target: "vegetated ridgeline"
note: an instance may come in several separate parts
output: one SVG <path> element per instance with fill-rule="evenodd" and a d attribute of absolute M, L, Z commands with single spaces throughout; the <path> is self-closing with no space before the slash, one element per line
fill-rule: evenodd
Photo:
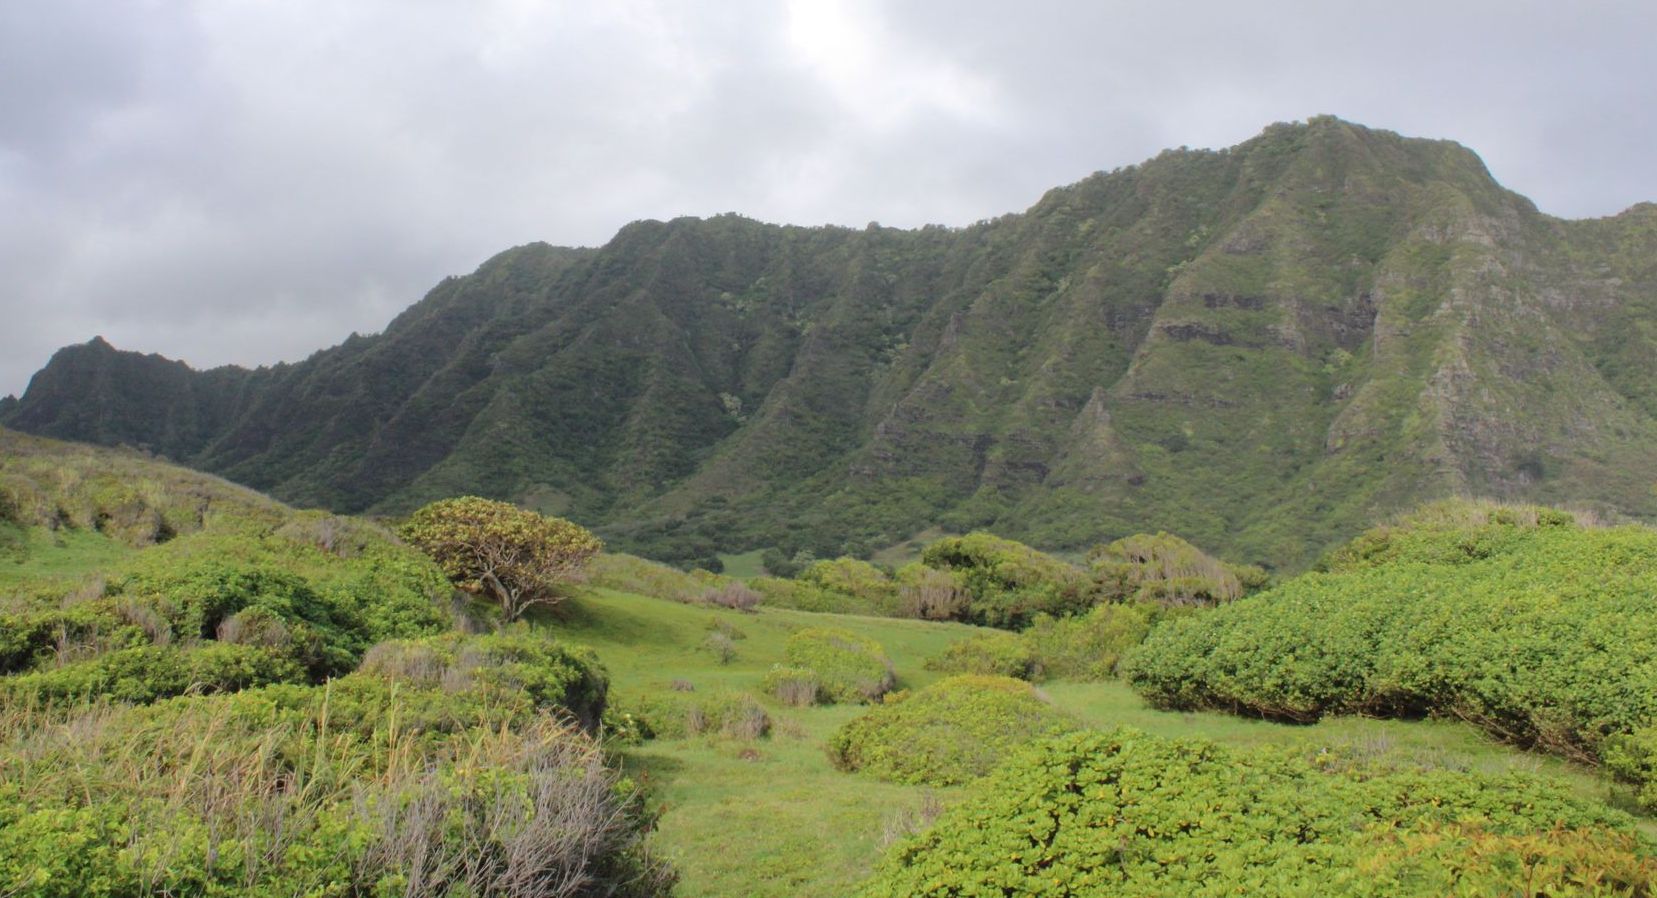
<path fill-rule="evenodd" d="M 1451 493 L 1587 504 L 1648 519 L 1657 514 L 1657 204 L 1590 222 L 1554 220 L 1495 182 L 1474 153 L 1454 143 L 1411 139 L 1321 116 L 1219 151 L 1178 150 L 1050 192 L 1028 211 L 959 229 L 783 228 L 732 216 L 630 224 L 597 250 L 528 245 L 499 254 L 469 276 L 447 279 L 375 337 L 356 337 L 294 365 L 202 371 L 94 342 L 61 350 L 17 402 L 0 405 L 0 423 L 44 435 L 140 446 L 300 503 L 346 510 L 407 511 L 430 499 L 472 493 L 514 501 L 595 526 L 612 546 L 678 562 L 775 544 L 825 557 L 893 545 L 934 524 L 959 532 L 982 526 L 1049 548 L 1080 547 L 1165 528 L 1226 557 L 1295 567 L 1388 513 Z"/>

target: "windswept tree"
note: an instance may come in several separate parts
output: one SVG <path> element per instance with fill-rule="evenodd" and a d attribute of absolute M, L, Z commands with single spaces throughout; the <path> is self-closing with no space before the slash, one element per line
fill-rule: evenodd
<path fill-rule="evenodd" d="M 587 529 L 561 518 L 543 516 L 507 503 L 469 496 L 433 502 L 416 511 L 399 531 L 404 538 L 433 558 L 449 578 L 463 590 L 493 599 L 501 608 L 507 620 L 515 620 L 532 604 L 554 604 L 563 599 L 563 586 L 584 580 L 588 564 L 602 549 L 602 541 Z"/>

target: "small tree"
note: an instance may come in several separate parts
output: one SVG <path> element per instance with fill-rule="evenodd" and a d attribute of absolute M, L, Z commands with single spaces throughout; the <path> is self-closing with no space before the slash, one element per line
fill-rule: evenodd
<path fill-rule="evenodd" d="M 434 559 L 447 576 L 463 590 L 490 597 L 501 606 L 507 620 L 515 620 L 532 604 L 555 604 L 562 599 L 561 586 L 584 579 L 588 562 L 602 550 L 602 543 L 592 532 L 567 520 L 541 515 L 506 503 L 475 497 L 463 497 L 431 503 L 415 512 L 399 531 L 404 538 Z"/>

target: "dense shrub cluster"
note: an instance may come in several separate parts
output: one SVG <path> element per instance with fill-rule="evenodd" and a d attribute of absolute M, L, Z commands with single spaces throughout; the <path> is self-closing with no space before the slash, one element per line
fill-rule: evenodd
<path fill-rule="evenodd" d="M 1025 630 L 1017 633 L 987 632 L 959 641 L 927 662 L 928 669 L 959 673 L 993 674 L 1035 681 L 1051 678 L 1089 681 L 1113 678 L 1120 656 L 1143 641 L 1158 621 L 1181 614 L 1180 607 L 1140 602 L 1100 604 L 1084 614 L 1057 618 L 1039 613 Z"/>
<path fill-rule="evenodd" d="M 1107 601 L 1139 601 L 1170 605 L 1212 605 L 1233 600 L 1266 584 L 1266 574 L 1260 567 L 1230 565 L 1208 555 L 1185 540 L 1165 532 L 1127 537 L 1095 548 L 1088 559 L 1098 596 Z"/>
<path fill-rule="evenodd" d="M 956 574 L 968 600 L 957 618 L 978 624 L 1016 629 L 1026 626 L 1037 613 L 1064 615 L 1087 609 L 1091 601 L 1089 584 L 1081 571 L 1063 561 L 1019 543 L 982 532 L 935 541 L 924 550 L 921 560 L 927 567 Z"/>
<path fill-rule="evenodd" d="M 1166 898 L 1233 895 L 1390 898 L 1516 894 L 1562 896 L 1647 895 L 1657 884 L 1652 848 L 1626 815 L 1571 797 L 1558 787 L 1516 775 L 1497 778 L 1466 774 L 1321 770 L 1315 762 L 1270 754 L 1234 752 L 1204 741 L 1159 739 L 1129 730 L 1062 735 L 1018 754 L 976 785 L 966 800 L 946 810 L 930 829 L 895 845 L 861 894 L 866 898 L 1001 895 Z"/>
<path fill-rule="evenodd" d="M 1160 628 L 1122 662 L 1126 678 L 1155 705 L 1173 708 L 1223 708 L 1283 719 L 1312 720 L 1325 713 L 1414 716 L 1434 713 L 1472 721 L 1501 739 L 1592 762 L 1610 742 L 1619 745 L 1613 771 L 1642 783 L 1649 774 L 1631 735 L 1657 719 L 1657 604 L 1657 532 L 1646 528 L 1582 529 L 1558 512 L 1516 518 L 1511 509 L 1487 509 L 1474 524 L 1436 516 L 1423 524 L 1387 528 L 1367 534 L 1334 556 L 1331 571 L 1300 576 L 1275 589 Z"/>
<path fill-rule="evenodd" d="M 106 697 L 118 701 L 145 702 L 189 692 L 225 691 L 279 682 L 317 682 L 352 671 L 370 644 L 439 632 L 447 620 L 440 606 L 450 591 L 438 571 L 413 553 L 397 548 L 382 535 L 350 541 L 348 557 L 322 548 L 289 527 L 287 533 L 233 529 L 197 532 L 143 551 L 111 574 L 69 594 L 48 584 L 23 592 L 0 617 L 0 673 L 11 674 L 0 687 L 14 697 L 62 702 Z M 348 548 L 343 538 L 335 542 L 335 550 Z"/>
<path fill-rule="evenodd" d="M 672 878 L 642 843 L 650 822 L 635 788 L 606 763 L 597 742 L 575 726 L 483 690 L 457 692 L 354 674 L 324 687 L 280 686 L 219 696 L 179 698 L 133 709 L 92 706 L 66 718 L 33 716 L 14 707 L 7 711 L 0 749 L 0 884 L 19 898 L 146 895 L 211 896 L 325 895 L 414 896 L 658 895 Z"/>
<path fill-rule="evenodd" d="M 941 653 L 926 662 L 927 669 L 951 673 L 989 675 L 1029 680 L 1037 679 L 1040 671 L 1036 657 L 1021 634 L 1002 632 L 986 632 L 952 643 Z"/>
<path fill-rule="evenodd" d="M 767 672 L 762 684 L 764 691 L 786 705 L 797 707 L 813 706 L 823 700 L 824 696 L 819 676 L 815 671 L 804 668 L 778 665 Z"/>
<path fill-rule="evenodd" d="M 1074 723 L 1054 708 L 1028 683 L 1001 676 L 963 675 L 944 679 L 912 694 L 896 693 L 837 731 L 828 744 L 829 759 L 839 769 L 864 772 L 894 782 L 954 785 L 986 774 L 1014 750 L 1036 740 L 1074 728 Z"/>
<path fill-rule="evenodd" d="M 817 676 L 822 700 L 830 702 L 877 702 L 895 683 L 891 662 L 878 642 L 841 628 L 804 628 L 791 635 L 785 644 L 785 659 L 790 666 L 811 671 Z"/>
<path fill-rule="evenodd" d="M 587 729 L 594 729 L 604 714 L 608 686 L 607 676 L 593 651 L 584 647 L 566 645 L 519 626 L 492 634 L 470 637 L 455 633 L 417 640 L 389 641 L 375 646 L 366 655 L 356 676 L 408 683 L 420 688 L 436 688 L 448 692 L 471 692 L 492 696 L 496 701 L 527 700 L 537 709 L 567 713 Z"/>
<path fill-rule="evenodd" d="M 651 738 L 678 739 L 702 735 L 716 735 L 745 740 L 759 739 L 769 734 L 772 722 L 768 713 L 753 697 L 745 693 L 730 691 L 704 693 L 684 691 L 670 691 L 651 695 L 627 704 L 625 710 L 641 723 L 643 729 Z"/>

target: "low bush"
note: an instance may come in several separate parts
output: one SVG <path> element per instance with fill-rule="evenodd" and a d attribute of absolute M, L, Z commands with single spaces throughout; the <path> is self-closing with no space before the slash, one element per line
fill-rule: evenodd
<path fill-rule="evenodd" d="M 804 628 L 791 635 L 785 646 L 785 659 L 789 665 L 814 672 L 818 678 L 823 700 L 831 702 L 870 702 L 879 700 L 895 683 L 891 662 L 878 642 L 841 628 Z"/>
<path fill-rule="evenodd" d="M 888 616 L 895 611 L 898 598 L 898 584 L 884 571 L 869 562 L 849 557 L 817 561 L 804 568 L 796 578 L 831 592 L 847 595 L 867 603 L 871 607 L 885 609 Z"/>
<path fill-rule="evenodd" d="M 243 898 L 283 895 L 515 896 L 566 895 L 655 896 L 669 889 L 673 875 L 645 846 L 651 819 L 635 786 L 606 762 L 599 743 L 573 726 L 536 713 L 507 719 L 489 712 L 490 705 L 406 685 L 396 690 L 371 679 L 348 677 L 331 687 L 282 686 L 221 696 L 181 698 L 142 708 L 92 708 L 54 726 L 33 725 L 11 710 L 0 765 L 0 884 L 18 898 L 143 895 L 209 895 Z M 408 725 L 408 700 L 470 704 L 468 711 L 455 706 L 448 733 L 425 732 Z M 363 691 L 358 700 L 339 701 L 345 683 L 344 692 Z"/>
<path fill-rule="evenodd" d="M 900 568 L 896 578 L 899 584 L 899 604 L 901 616 L 927 620 L 967 620 L 971 597 L 964 584 L 962 576 L 953 572 L 931 568 L 918 561 Z"/>
<path fill-rule="evenodd" d="M 1120 657 L 1144 641 L 1158 621 L 1175 614 L 1172 609 L 1160 605 L 1138 602 L 1101 604 L 1084 615 L 1061 618 L 1039 615 L 1021 635 L 1042 677 L 1094 681 L 1114 678 Z"/>
<path fill-rule="evenodd" d="M 1471 721 L 1502 740 L 1593 763 L 1610 740 L 1623 742 L 1657 720 L 1657 613 L 1657 531 L 1642 527 L 1588 530 L 1547 512 L 1520 516 L 1491 505 L 1470 524 L 1439 511 L 1422 526 L 1393 526 L 1368 533 L 1334 555 L 1330 571 L 1305 574 L 1260 594 L 1158 628 L 1121 662 L 1126 679 L 1152 703 L 1163 708 L 1217 708 L 1302 722 L 1330 713 L 1394 716 L 1440 715 Z M 1649 774 L 1627 754 L 1618 754 L 1617 770 L 1641 788 Z"/>
<path fill-rule="evenodd" d="M 417 640 L 387 641 L 370 650 L 356 676 L 403 682 L 422 688 L 438 688 L 448 692 L 474 691 L 489 695 L 527 698 L 537 709 L 566 713 L 588 729 L 594 729 L 603 717 L 609 684 L 604 668 L 590 648 L 567 645 L 519 625 L 494 634 L 473 637 L 451 634 Z"/>
<path fill-rule="evenodd" d="M 1657 864 L 1632 819 L 1541 781 L 1517 775 L 1329 772 L 1301 759 L 1261 751 L 1236 752 L 1199 740 L 1161 740 L 1130 730 L 1067 734 L 1029 747 L 973 786 L 965 799 L 944 811 L 929 829 L 895 844 L 860 893 L 865 898 L 1002 895 L 1067 896 L 1131 895 L 1146 898 L 1241 895 L 1305 898 L 1334 895 L 1368 898 L 1434 898 L 1445 895 L 1647 895 L 1657 886 Z"/>
<path fill-rule="evenodd" d="M 815 671 L 798 667 L 774 666 L 766 675 L 762 684 L 763 690 L 786 705 L 797 707 L 806 707 L 818 704 L 823 698 L 823 691 L 819 677 Z"/>
<path fill-rule="evenodd" d="M 737 655 L 736 642 L 722 632 L 712 631 L 702 641 L 702 648 L 716 657 L 722 665 L 730 663 Z"/>
<path fill-rule="evenodd" d="M 709 589 L 700 596 L 700 602 L 743 612 L 751 612 L 761 604 L 763 596 L 740 581 L 733 581 Z"/>
<path fill-rule="evenodd" d="M 865 772 L 881 779 L 911 784 L 954 785 L 984 775 L 1012 751 L 1036 740 L 1075 728 L 1074 722 L 1053 707 L 1030 684 L 1006 677 L 965 675 L 947 678 L 906 696 L 874 707 L 841 728 L 829 739 L 829 759 L 838 769 Z"/>
<path fill-rule="evenodd" d="M 848 594 L 832 591 L 810 582 L 772 577 L 758 577 L 747 580 L 748 586 L 762 595 L 762 603 L 767 607 L 836 614 L 881 615 L 884 610 L 875 603 Z"/>
<path fill-rule="evenodd" d="M 1036 678 L 1038 669 L 1036 657 L 1021 634 L 990 632 L 970 637 L 951 644 L 941 653 L 927 661 L 926 669 L 950 673 L 989 675 L 1031 680 Z"/>
<path fill-rule="evenodd" d="M 74 704 L 101 699 L 130 703 L 146 703 L 188 693 L 229 692 L 268 684 L 305 682 L 305 671 L 284 654 L 264 647 L 216 643 L 206 643 L 186 648 L 175 646 L 144 646 L 114 651 L 62 667 L 14 676 L 0 682 L 0 703 Z"/>
<path fill-rule="evenodd" d="M 628 706 L 626 711 L 641 719 L 655 738 L 679 739 L 703 735 L 718 735 L 739 740 L 754 740 L 769 735 L 772 723 L 769 715 L 753 697 L 745 693 L 726 691 L 703 693 L 673 691 L 653 694 Z"/>
<path fill-rule="evenodd" d="M 1084 610 L 1090 605 L 1090 585 L 1082 572 L 1070 564 L 1025 545 L 983 531 L 936 541 L 925 548 L 921 560 L 927 567 L 957 574 L 960 587 L 967 595 L 967 604 L 956 618 L 988 626 L 1020 630 L 1037 614 L 1066 615 Z"/>
<path fill-rule="evenodd" d="M 1173 605 L 1213 605 L 1233 600 L 1264 585 L 1266 577 L 1264 570 L 1254 566 L 1234 566 L 1213 558 L 1183 539 L 1163 531 L 1154 535 L 1140 534 L 1097 547 L 1089 553 L 1088 559 L 1098 598 L 1113 602 L 1134 601 Z"/>

